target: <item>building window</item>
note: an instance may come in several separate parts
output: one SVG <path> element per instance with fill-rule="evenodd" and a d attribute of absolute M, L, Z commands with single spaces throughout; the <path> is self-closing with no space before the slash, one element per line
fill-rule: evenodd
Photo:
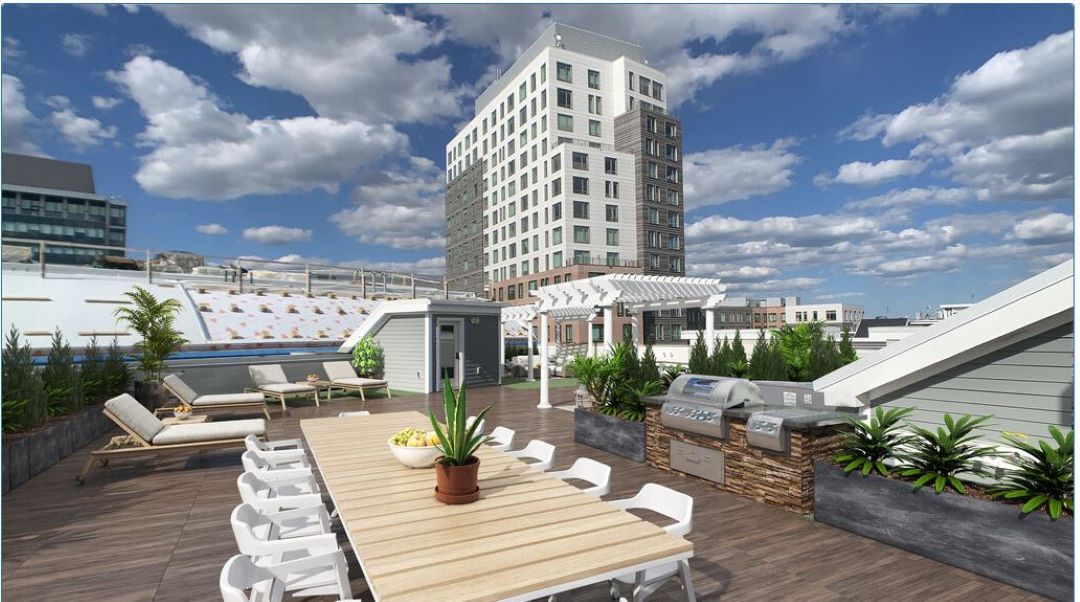
<path fill-rule="evenodd" d="M 552 229 L 552 245 L 558 245 L 562 243 L 562 226 Z"/>
<path fill-rule="evenodd" d="M 581 244 L 590 244 L 590 230 L 588 226 L 574 226 L 574 243 Z"/>
<path fill-rule="evenodd" d="M 670 227 L 677 227 L 681 226 L 681 217 L 679 213 L 674 211 L 669 211 L 667 215 L 667 225 Z"/>
<path fill-rule="evenodd" d="M 550 161 L 551 165 L 551 169 L 552 173 L 559 171 L 561 168 L 561 154 L 553 155 Z"/>
<path fill-rule="evenodd" d="M 634 73 L 633 72 L 629 72 L 629 79 L 628 77 L 629 85 L 629 89 L 632 91 L 636 90 L 635 89 L 635 82 L 636 78 Z"/>
<path fill-rule="evenodd" d="M 575 169 L 584 170 L 588 170 L 588 156 L 586 153 L 572 152 L 572 167 Z"/>
<path fill-rule="evenodd" d="M 563 266 L 563 251 L 557 251 L 552 254 L 552 268 L 559 268 Z"/>
<path fill-rule="evenodd" d="M 659 179 L 658 170 L 658 164 L 653 162 L 647 162 L 646 167 L 646 176 L 655 179 Z"/>
<path fill-rule="evenodd" d="M 647 219 L 648 223 L 657 225 L 660 223 L 659 214 L 659 210 L 654 208 L 647 208 Z"/>
<path fill-rule="evenodd" d="M 557 178 L 552 181 L 551 186 L 551 196 L 553 197 L 557 196 L 561 194 L 561 178 Z"/>
<path fill-rule="evenodd" d="M 668 248 L 677 250 L 681 248 L 681 239 L 679 235 L 675 234 L 668 234 Z"/>
<path fill-rule="evenodd" d="M 595 89 L 600 89 L 600 72 L 593 70 L 588 70 L 588 87 Z"/>
<path fill-rule="evenodd" d="M 651 116 L 646 116 L 646 128 L 648 132 L 653 133 L 658 133 L 658 127 L 656 118 Z"/>
<path fill-rule="evenodd" d="M 557 80 L 568 83 L 572 83 L 572 69 L 571 65 L 557 61 Z"/>
<path fill-rule="evenodd" d="M 652 94 L 653 98 L 659 100 L 663 100 L 663 85 L 657 82 L 652 82 Z"/>
<path fill-rule="evenodd" d="M 679 193 L 677 189 L 666 189 L 666 199 L 668 204 L 677 206 L 680 204 Z"/>
<path fill-rule="evenodd" d="M 579 219 L 589 219 L 589 203 L 584 201 L 573 201 L 573 217 Z"/>
<path fill-rule="evenodd" d="M 572 108 L 572 91 L 558 87 L 557 92 L 557 106 L 570 109 Z"/>
<path fill-rule="evenodd" d="M 525 100 L 527 93 L 527 87 L 526 82 L 522 82 L 519 87 L 518 96 L 518 101 L 521 102 Z"/>
<path fill-rule="evenodd" d="M 829 321 L 836 321 L 837 319 L 837 314 L 835 310 L 828 310 L 830 311 L 826 311 L 826 320 Z"/>
<path fill-rule="evenodd" d="M 557 128 L 562 131 L 573 132 L 573 120 L 572 116 L 564 114 L 558 114 L 558 119 Z"/>
<path fill-rule="evenodd" d="M 619 246 L 619 229 L 608 228 L 606 231 L 606 239 L 607 245 L 612 246 Z"/>
<path fill-rule="evenodd" d="M 617 158 L 605 157 L 605 173 L 610 174 L 617 174 Z"/>
<path fill-rule="evenodd" d="M 650 92 L 650 80 L 644 76 L 640 76 L 639 81 L 639 92 L 645 96 L 649 96 Z"/>
<path fill-rule="evenodd" d="M 601 136 L 601 124 L 599 120 L 589 120 L 589 135 L 594 136 Z"/>
<path fill-rule="evenodd" d="M 605 181 L 605 194 L 606 198 L 611 198 L 618 199 L 619 195 L 618 182 L 610 181 Z"/>
<path fill-rule="evenodd" d="M 546 82 L 546 63 L 540 66 L 540 82 L 542 83 Z"/>
<path fill-rule="evenodd" d="M 576 194 L 587 195 L 589 192 L 589 182 L 588 178 L 574 176 L 573 179 L 573 192 Z"/>
<path fill-rule="evenodd" d="M 678 154 L 677 147 L 672 144 L 665 144 L 665 155 L 667 159 L 674 161 L 678 161 Z"/>
<path fill-rule="evenodd" d="M 606 222 L 618 222 L 618 206 L 616 205 L 609 204 L 605 206 Z"/>
<path fill-rule="evenodd" d="M 666 136 L 670 138 L 678 138 L 678 125 L 672 122 L 666 122 L 665 130 Z"/>
<path fill-rule="evenodd" d="M 588 97 L 588 111 L 593 114 L 600 115 L 602 114 L 602 101 L 600 96 L 595 96 L 590 94 Z"/>
<path fill-rule="evenodd" d="M 569 324 L 564 326 L 564 335 L 563 342 L 569 344 L 573 344 L 573 325 Z"/>
<path fill-rule="evenodd" d="M 675 167 L 671 166 L 667 166 L 666 171 L 666 180 L 671 183 L 679 183 L 679 170 Z"/>

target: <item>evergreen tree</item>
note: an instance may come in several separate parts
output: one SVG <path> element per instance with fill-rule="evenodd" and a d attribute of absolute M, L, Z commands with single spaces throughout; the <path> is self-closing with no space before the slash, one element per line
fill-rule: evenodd
<path fill-rule="evenodd" d="M 831 372 L 840 367 L 842 363 L 835 339 L 831 335 L 826 338 L 819 338 L 814 340 L 811 349 L 808 370 L 809 376 L 809 380 L 813 380 Z"/>
<path fill-rule="evenodd" d="M 841 365 L 845 365 L 858 359 L 857 354 L 853 346 L 852 338 L 852 334 L 849 326 L 845 325 L 843 328 L 839 345 L 839 350 Z"/>
<path fill-rule="evenodd" d="M 728 363 L 729 372 L 731 376 L 740 377 L 746 376 L 747 368 L 747 355 L 741 337 L 740 330 L 737 329 L 730 350 L 730 359 Z"/>
<path fill-rule="evenodd" d="M 727 353 L 725 349 L 728 345 L 726 336 L 722 343 L 719 338 L 714 339 L 713 349 L 708 362 L 708 374 L 716 376 L 723 376 L 727 374 L 723 364 L 727 361 Z"/>
<path fill-rule="evenodd" d="M 18 330 L 13 326 L 6 337 L 2 355 L 2 373 L 0 377 L 3 383 L 2 408 L 2 425 L 5 432 L 27 430 L 43 425 L 47 419 L 47 400 L 40 374 L 34 369 L 30 345 L 20 341 Z"/>
<path fill-rule="evenodd" d="M 84 351 L 84 358 L 80 370 L 80 379 L 84 403 L 90 404 L 102 401 L 107 393 L 104 381 L 104 364 L 100 348 L 97 343 L 96 336 L 92 336 Z"/>
<path fill-rule="evenodd" d="M 763 380 L 784 381 L 789 378 L 790 367 L 787 362 L 781 341 L 777 338 L 773 337 L 769 341 L 767 358 Z"/>
<path fill-rule="evenodd" d="M 754 380 L 766 380 L 769 359 L 768 354 L 770 353 L 768 340 L 766 336 L 764 328 L 759 330 L 757 342 L 755 344 L 749 362 L 747 373 L 747 378 Z"/>
<path fill-rule="evenodd" d="M 691 349 L 688 363 L 690 372 L 696 374 L 709 374 L 709 355 L 704 339 L 703 332 L 699 331 L 695 342 Z"/>
<path fill-rule="evenodd" d="M 47 363 L 41 374 L 48 402 L 48 415 L 55 415 L 77 410 L 83 406 L 82 391 L 78 370 L 75 365 L 70 346 L 63 338 L 58 327 L 53 335 L 51 348 L 47 359 Z"/>
<path fill-rule="evenodd" d="M 104 375 L 104 385 L 107 397 L 112 397 L 127 392 L 132 380 L 132 374 L 119 347 L 117 338 L 114 337 L 108 349 L 103 371 Z"/>
<path fill-rule="evenodd" d="M 655 357 L 652 345 L 647 344 L 641 360 L 641 370 L 644 381 L 653 381 L 661 379 L 660 371 Z"/>

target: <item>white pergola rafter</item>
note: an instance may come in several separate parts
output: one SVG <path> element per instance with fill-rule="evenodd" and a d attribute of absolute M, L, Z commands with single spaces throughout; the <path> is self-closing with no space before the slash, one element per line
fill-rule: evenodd
<path fill-rule="evenodd" d="M 543 287 L 530 293 L 538 300 L 534 305 L 516 307 L 533 307 L 536 315 L 540 315 L 541 393 L 540 408 L 549 408 L 548 385 L 548 317 L 558 320 L 591 319 L 602 309 L 604 317 L 604 340 L 611 342 L 613 323 L 612 308 L 619 303 L 633 312 L 676 309 L 695 307 L 706 309 L 716 308 L 724 299 L 726 288 L 720 279 L 626 274 L 609 274 L 590 278 L 560 283 Z M 714 313 L 706 310 L 706 336 L 710 346 L 713 338 Z"/>

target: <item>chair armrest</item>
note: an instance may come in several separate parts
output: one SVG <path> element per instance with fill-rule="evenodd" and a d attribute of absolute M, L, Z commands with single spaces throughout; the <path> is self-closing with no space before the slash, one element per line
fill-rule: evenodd
<path fill-rule="evenodd" d="M 264 442 L 269 449 L 276 451 L 289 448 L 294 448 L 298 450 L 304 450 L 302 439 L 298 438 L 293 438 L 291 439 L 285 439 L 269 441 Z"/>
<path fill-rule="evenodd" d="M 259 470 L 256 474 L 263 480 L 272 487 L 276 485 L 284 485 L 305 484 L 310 485 L 309 480 L 313 475 L 310 468 L 297 468 L 273 470 Z M 318 489 L 313 487 L 312 492 Z"/>
<path fill-rule="evenodd" d="M 328 527 L 330 519 L 325 507 L 321 504 L 317 506 L 306 506 L 279 511 L 265 514 L 267 518 L 276 523 L 295 518 L 301 518 L 305 517 L 312 518 L 317 518 Z"/>
<path fill-rule="evenodd" d="M 339 598 L 344 602 L 352 597 L 351 587 L 349 583 L 347 563 L 343 552 L 339 548 L 334 551 L 312 555 L 305 558 L 268 565 L 263 567 L 281 581 L 287 581 L 290 576 L 315 569 L 333 569 L 337 574 L 337 579 L 339 590 Z"/>
<path fill-rule="evenodd" d="M 283 450 L 276 450 L 259 452 L 260 457 L 272 466 L 279 466 L 277 465 L 299 462 L 305 467 L 309 467 L 307 455 L 305 451 L 301 449 L 285 449 Z"/>
<path fill-rule="evenodd" d="M 339 550 L 336 537 L 333 533 L 324 534 L 266 541 L 259 541 L 251 544 L 255 556 L 277 556 L 289 552 L 307 552 L 307 556 L 323 554 Z"/>
<path fill-rule="evenodd" d="M 278 512 L 287 509 L 292 509 L 319 506 L 323 506 L 323 501 L 320 494 L 310 494 L 283 496 L 264 499 L 251 500 L 247 502 L 257 509 L 256 510 L 263 514 Z"/>

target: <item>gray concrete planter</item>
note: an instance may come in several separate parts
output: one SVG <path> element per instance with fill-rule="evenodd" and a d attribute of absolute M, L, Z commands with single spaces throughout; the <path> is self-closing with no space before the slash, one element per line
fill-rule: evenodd
<path fill-rule="evenodd" d="M 6 494 L 71 454 L 117 428 L 102 412 L 102 406 L 96 405 L 58 419 L 31 433 L 4 435 L 0 457 L 2 464 L 2 494 Z M 151 410 L 155 407 L 152 403 L 143 403 Z"/>
<path fill-rule="evenodd" d="M 631 422 L 616 417 L 599 414 L 588 409 L 575 408 L 574 433 L 576 442 L 609 452 L 637 462 L 645 462 L 645 422 Z"/>
<path fill-rule="evenodd" d="M 837 466 L 819 463 L 815 467 L 815 519 L 826 524 L 1049 597 L 1061 600 L 1073 600 L 1073 520 L 1067 517 L 1053 522 L 1045 513 L 1022 516 L 1016 506 L 949 493 L 935 494 L 930 487 L 914 492 L 910 483 L 876 476 L 847 475 Z"/>

